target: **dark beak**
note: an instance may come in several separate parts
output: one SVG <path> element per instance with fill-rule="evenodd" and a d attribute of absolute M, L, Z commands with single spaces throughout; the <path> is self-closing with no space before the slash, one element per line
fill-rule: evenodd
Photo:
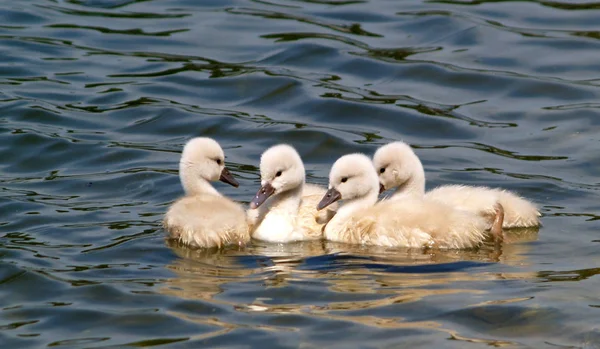
<path fill-rule="evenodd" d="M 257 208 L 263 203 L 273 194 L 275 190 L 271 185 L 270 183 L 267 183 L 259 189 L 256 195 L 253 199 L 250 204 L 250 208 L 252 209 L 256 209 Z"/>
<path fill-rule="evenodd" d="M 379 189 L 379 194 L 383 193 L 386 189 L 384 185 L 382 184 L 380 184 Z"/>
<path fill-rule="evenodd" d="M 226 183 L 231 185 L 235 187 L 239 187 L 239 183 L 237 182 L 229 171 L 226 167 L 224 167 L 221 173 L 219 180 Z"/>
<path fill-rule="evenodd" d="M 339 191 L 338 191 L 334 188 L 330 188 L 326 193 L 322 199 L 319 203 L 317 207 L 317 210 L 321 210 L 324 208 L 341 199 L 341 195 Z"/>

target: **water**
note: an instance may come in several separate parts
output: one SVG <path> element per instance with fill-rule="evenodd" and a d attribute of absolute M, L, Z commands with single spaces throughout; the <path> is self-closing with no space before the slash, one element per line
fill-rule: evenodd
<path fill-rule="evenodd" d="M 379 348 L 396 347 L 451 348 L 600 348 L 599 178 L 600 10 L 598 3 L 579 1 L 332 1 L 52 0 L 4 1 L 0 4 L 0 285 L 0 342 L 2 348 L 210 347 Z M 340 155 L 358 151 L 370 154 L 380 145 L 400 138 L 412 144 L 426 167 L 429 187 L 452 183 L 485 184 L 514 190 L 540 204 L 544 227 L 538 232 L 516 232 L 502 250 L 434 252 L 364 248 L 317 242 L 280 246 L 258 242 L 244 250 L 230 249 L 218 253 L 191 250 L 167 244 L 159 223 L 168 205 L 182 194 L 176 167 L 185 140 L 200 135 L 214 136 L 225 149 L 228 165 L 242 185 L 238 189 L 216 183 L 222 193 L 247 204 L 259 186 L 258 160 L 261 152 L 274 143 L 287 142 L 297 147 L 306 164 L 309 182 L 326 184 L 329 167 Z"/>

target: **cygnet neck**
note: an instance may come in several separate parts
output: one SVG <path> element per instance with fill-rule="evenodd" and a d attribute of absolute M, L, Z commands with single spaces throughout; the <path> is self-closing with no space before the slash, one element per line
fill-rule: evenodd
<path fill-rule="evenodd" d="M 301 232 L 297 230 L 296 220 L 301 202 L 301 196 L 303 189 L 303 185 L 276 195 L 268 199 L 268 201 L 259 208 L 259 212 L 257 220 L 258 225 L 253 234 L 256 239 L 274 242 L 288 242 L 301 238 Z"/>
<path fill-rule="evenodd" d="M 424 170 L 422 164 L 418 158 L 416 158 L 412 167 L 412 172 L 408 180 L 401 184 L 394 192 L 391 198 L 394 199 L 401 197 L 411 196 L 415 196 L 419 197 L 425 195 L 425 175 Z"/>
<path fill-rule="evenodd" d="M 420 176 L 422 178 L 412 177 L 408 180 L 399 186 L 393 193 L 392 198 L 404 197 L 407 196 L 423 196 L 425 193 L 425 180 L 424 176 Z"/>
<path fill-rule="evenodd" d="M 218 196 L 222 195 L 210 184 L 210 182 L 203 178 L 198 176 L 198 177 L 193 176 L 188 170 L 187 166 L 181 163 L 180 168 L 180 178 L 183 188 L 187 195 L 198 195 L 209 194 Z"/>
<path fill-rule="evenodd" d="M 289 214 L 293 213 L 295 215 L 300 207 L 301 201 L 301 196 L 303 189 L 303 183 L 297 187 L 284 192 L 274 196 L 269 204 L 269 211 L 284 211 Z"/>
<path fill-rule="evenodd" d="M 378 186 L 370 190 L 368 194 L 362 197 L 357 198 L 348 200 L 344 200 L 344 202 L 338 210 L 335 216 L 329 221 L 325 227 L 325 233 L 326 235 L 329 231 L 334 232 L 339 231 L 340 227 L 347 221 L 349 217 L 356 213 L 369 208 L 375 205 L 378 199 Z"/>

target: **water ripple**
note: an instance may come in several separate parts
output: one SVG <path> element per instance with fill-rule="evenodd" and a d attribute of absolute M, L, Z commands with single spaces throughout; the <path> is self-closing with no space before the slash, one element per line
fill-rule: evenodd
<path fill-rule="evenodd" d="M 600 300 L 591 290 L 598 287 L 598 120 L 598 4 L 587 2 L 491 1 L 245 0 L 209 1 L 174 0 L 62 1 L 8 2 L 0 11 L 0 153 L 4 161 L 0 165 L 0 339 L 3 348 L 46 347 L 237 347 L 241 346 L 306 347 L 390 346 L 435 347 L 494 346 L 583 348 L 599 346 L 597 319 Z M 261 183 L 257 160 L 266 147 L 281 142 L 293 144 L 304 158 L 308 182 L 326 185 L 330 166 L 342 153 L 361 152 L 371 155 L 379 145 L 401 138 L 411 144 L 425 165 L 429 188 L 444 184 L 490 185 L 513 190 L 541 206 L 543 228 L 507 231 L 507 244 L 462 251 L 444 251 L 373 248 L 323 242 L 277 245 L 259 242 L 220 251 L 189 249 L 165 240 L 160 221 L 169 204 L 183 193 L 176 171 L 182 146 L 191 136 L 214 136 L 224 148 L 228 165 L 242 186 L 214 185 L 225 195 L 246 204 Z"/>

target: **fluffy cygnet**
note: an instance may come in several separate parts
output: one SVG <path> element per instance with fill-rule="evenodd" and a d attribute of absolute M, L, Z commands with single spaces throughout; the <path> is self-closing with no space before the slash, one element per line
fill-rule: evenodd
<path fill-rule="evenodd" d="M 489 226 L 488 221 L 480 215 L 457 209 L 434 200 L 429 200 L 422 197 L 409 196 L 398 200 L 377 202 L 379 191 L 379 179 L 370 159 L 362 154 L 350 154 L 342 157 L 335 162 L 330 172 L 329 189 L 317 207 L 321 209 L 338 200 L 343 200 L 344 204 L 338 209 L 336 214 L 325 227 L 324 234 L 326 239 L 339 242 L 394 247 L 411 247 L 468 248 L 477 246 L 487 237 L 486 230 Z M 501 229 L 501 219 L 493 229 Z"/>
<path fill-rule="evenodd" d="M 185 191 L 186 195 L 171 205 L 164 218 L 163 225 L 170 237 L 190 246 L 204 248 L 219 247 L 231 244 L 244 244 L 250 240 L 249 228 L 246 219 L 246 214 L 242 206 L 221 195 L 209 182 L 219 180 L 237 187 L 239 185 L 225 166 L 223 150 L 217 142 L 210 138 L 199 137 L 190 140 L 184 147 L 179 166 L 180 179 Z"/>
<path fill-rule="evenodd" d="M 262 154 L 260 163 L 261 181 L 261 187 L 251 202 L 248 214 L 253 229 L 252 237 L 261 240 L 281 243 L 295 241 L 321 239 L 322 235 L 322 228 L 335 212 L 331 210 L 324 212 L 317 211 L 316 205 L 327 190 L 315 185 L 305 184 L 305 169 L 301 157 L 291 145 L 281 144 L 268 149 Z"/>
<path fill-rule="evenodd" d="M 380 147 L 376 152 L 373 158 L 373 163 L 378 173 L 382 191 L 393 188 L 398 188 L 389 200 L 395 200 L 409 195 L 422 196 L 448 204 L 460 209 L 478 213 L 490 218 L 496 215 L 497 202 L 504 208 L 504 219 L 503 228 L 532 227 L 540 226 L 540 214 L 536 206 L 531 202 L 509 191 L 495 188 L 477 186 L 451 185 L 441 186 L 425 193 L 425 174 L 421 161 L 408 144 L 398 141 Z"/>

